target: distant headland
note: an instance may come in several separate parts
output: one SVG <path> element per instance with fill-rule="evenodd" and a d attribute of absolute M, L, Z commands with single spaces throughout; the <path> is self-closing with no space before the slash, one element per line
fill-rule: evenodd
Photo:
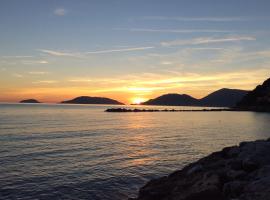
<path fill-rule="evenodd" d="M 228 107 L 233 109 L 237 111 L 239 110 L 262 111 L 270 112 L 270 78 L 261 85 L 258 85 L 254 90 L 250 91 L 236 89 L 232 89 L 224 88 L 211 93 L 208 95 L 200 99 L 195 98 L 186 94 L 181 94 L 173 93 L 162 95 L 158 97 L 139 104 L 132 104 L 135 105 L 150 105 L 173 106 L 190 106 L 213 107 Z M 66 104 L 97 104 L 120 105 L 124 105 L 124 103 L 118 101 L 110 98 L 102 97 L 81 96 L 70 100 L 66 100 L 59 103 Z M 42 103 L 35 99 L 26 99 L 19 102 L 21 103 Z"/>
<path fill-rule="evenodd" d="M 175 106 L 195 106 L 216 107 L 232 107 L 236 105 L 236 104 L 249 92 L 245 90 L 233 89 L 224 88 L 211 93 L 203 98 L 199 99 L 197 99 L 193 97 L 186 94 L 178 94 L 174 93 L 170 94 L 166 94 L 153 99 L 151 99 L 141 104 L 144 105 L 154 105 Z"/>
<path fill-rule="evenodd" d="M 33 99 L 26 99 L 19 102 L 22 103 L 42 103 L 38 101 L 39 100 Z"/>
<path fill-rule="evenodd" d="M 250 92 L 238 103 L 237 103 L 236 107 L 242 109 L 254 111 L 263 111 L 270 112 L 270 78 L 265 81 L 264 81 L 262 85 L 258 85 L 254 90 Z"/>
<path fill-rule="evenodd" d="M 71 100 L 63 101 L 60 103 L 65 104 L 102 104 L 119 105 L 124 105 L 124 104 L 116 100 L 108 98 L 102 97 L 97 97 L 83 96 L 79 96 L 81 97 L 77 97 Z"/>

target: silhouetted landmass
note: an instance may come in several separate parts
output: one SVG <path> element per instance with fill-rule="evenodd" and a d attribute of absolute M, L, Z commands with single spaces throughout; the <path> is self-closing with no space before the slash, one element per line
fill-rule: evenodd
<path fill-rule="evenodd" d="M 154 99 L 151 99 L 141 104 L 144 105 L 162 105 L 179 106 L 197 106 L 198 104 L 198 100 L 188 95 L 184 94 L 167 94 L 160 96 Z"/>
<path fill-rule="evenodd" d="M 140 189 L 138 198 L 132 200 L 230 200 L 234 199 L 241 200 L 263 200 L 270 199 L 270 139 L 266 140 L 260 140 L 252 142 L 242 142 L 239 146 L 227 147 L 222 150 L 223 151 L 216 152 L 189 165 L 180 170 L 173 173 L 168 176 L 152 180 Z"/>
<path fill-rule="evenodd" d="M 86 96 L 82 96 L 80 97 L 74 98 L 74 99 L 61 102 L 61 103 L 66 104 L 107 104 L 120 105 L 124 105 L 124 104 L 115 100 L 109 98 L 99 97 L 92 97 Z"/>
<path fill-rule="evenodd" d="M 20 103 L 42 103 L 40 102 L 35 99 L 28 99 L 20 101 Z"/>
<path fill-rule="evenodd" d="M 254 90 L 249 92 L 237 105 L 238 108 L 249 110 L 258 111 L 265 111 L 270 112 L 270 78 L 268 78 L 262 85 L 258 85 Z"/>
<path fill-rule="evenodd" d="M 214 92 L 199 100 L 200 105 L 203 106 L 223 107 L 232 107 L 236 105 L 236 103 L 240 101 L 248 92 L 249 91 L 234 89 L 223 88 Z"/>
<path fill-rule="evenodd" d="M 235 89 L 230 89 L 224 88 L 210 94 L 205 97 L 201 99 L 197 99 L 185 94 L 181 95 L 182 94 L 169 94 L 163 95 L 154 99 L 151 99 L 141 104 L 144 105 L 156 105 L 177 106 L 198 106 L 219 107 L 231 107 L 235 106 L 237 102 L 238 102 L 246 95 L 248 91 Z"/>
<path fill-rule="evenodd" d="M 123 113 L 130 112 L 213 112 L 230 111 L 239 111 L 235 109 L 136 109 L 118 108 L 108 108 L 110 109 L 106 109 L 105 112 L 125 112 Z"/>

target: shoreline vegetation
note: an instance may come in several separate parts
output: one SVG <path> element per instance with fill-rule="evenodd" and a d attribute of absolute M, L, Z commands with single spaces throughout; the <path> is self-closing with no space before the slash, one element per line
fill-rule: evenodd
<path fill-rule="evenodd" d="M 249 142 L 242 142 L 237 146 L 227 147 L 220 151 L 211 154 L 201 159 L 186 166 L 182 169 L 167 176 L 151 180 L 139 190 L 138 198 L 129 198 L 129 200 L 214 200 L 263 200 L 270 199 L 270 139 L 266 140 L 260 140 Z"/>

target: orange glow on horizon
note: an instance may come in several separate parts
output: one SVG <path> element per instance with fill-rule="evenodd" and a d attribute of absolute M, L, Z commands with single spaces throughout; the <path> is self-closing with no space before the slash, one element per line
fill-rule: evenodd
<path fill-rule="evenodd" d="M 140 104 L 148 100 L 148 99 L 140 97 L 135 97 L 131 99 L 131 103 L 134 104 Z"/>

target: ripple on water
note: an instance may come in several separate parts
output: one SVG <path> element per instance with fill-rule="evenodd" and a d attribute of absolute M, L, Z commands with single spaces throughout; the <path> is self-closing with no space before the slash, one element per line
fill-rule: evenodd
<path fill-rule="evenodd" d="M 0 105 L 1 111 L 0 120 L 0 199 L 62 199 L 121 200 L 136 194 L 139 188 L 150 179 L 165 175 L 211 152 L 229 145 L 234 145 L 244 140 L 251 140 L 269 137 L 270 124 L 269 123 L 270 115 L 265 113 L 233 112 L 187 113 L 105 113 L 106 106 L 52 105 L 36 105 L 32 106 L 16 105 Z"/>

